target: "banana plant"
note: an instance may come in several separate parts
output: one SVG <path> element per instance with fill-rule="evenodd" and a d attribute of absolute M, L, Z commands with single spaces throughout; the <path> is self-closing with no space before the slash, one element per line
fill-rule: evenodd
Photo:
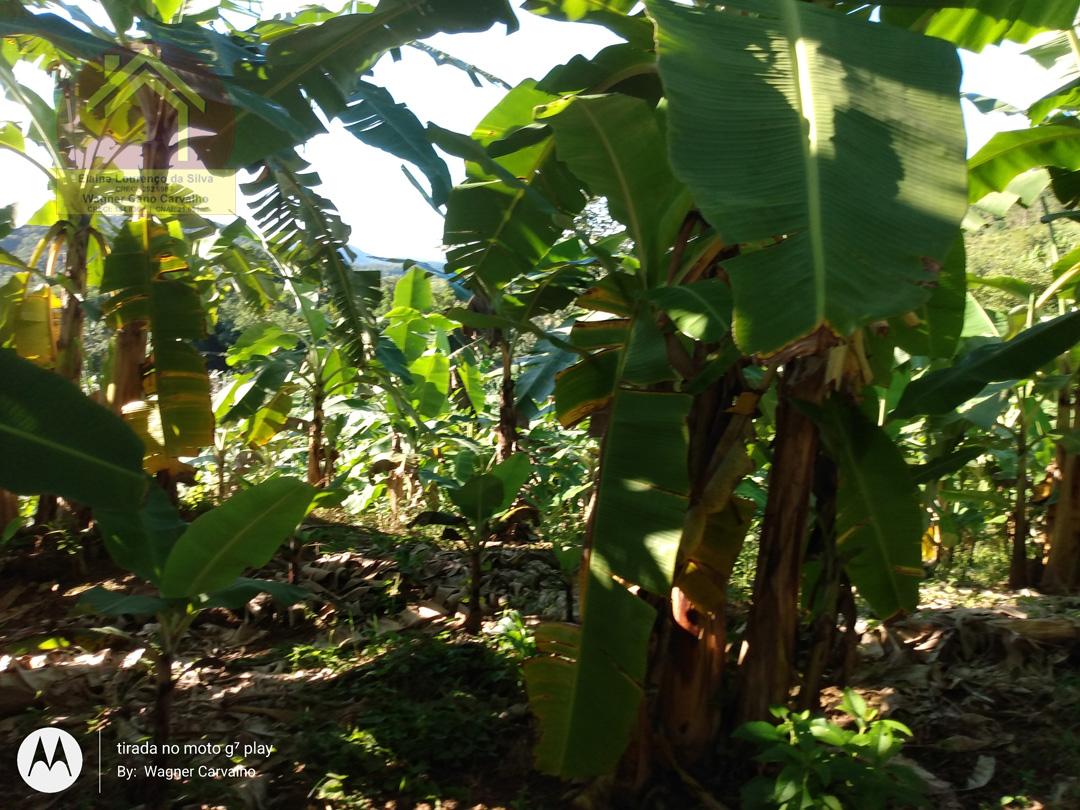
<path fill-rule="evenodd" d="M 876 343 L 868 326 L 926 308 L 967 206 L 956 52 L 947 44 L 798 2 L 698 8 L 658 0 L 645 4 L 657 30 L 656 53 L 637 57 L 649 73 L 655 59 L 661 84 L 626 80 L 636 69 L 594 59 L 590 79 L 532 96 L 532 120 L 478 144 L 505 163 L 534 154 L 525 150 L 549 142 L 556 159 L 627 228 L 628 249 L 577 303 L 594 314 L 575 325 L 570 342 L 590 355 L 557 378 L 554 403 L 564 426 L 588 419 L 604 440 L 583 570 L 582 626 L 545 626 L 537 635 L 542 655 L 526 669 L 531 702 L 542 723 L 537 762 L 542 769 L 576 777 L 612 771 L 628 742 L 645 691 L 657 696 L 651 711 L 678 758 L 700 762 L 719 726 L 714 704 L 724 662 L 724 584 L 754 509 L 733 494 L 751 468 L 747 446 L 762 397 L 779 397 L 747 658 L 742 664 L 743 714 L 756 717 L 788 692 L 797 619 L 799 580 L 812 488 L 828 509 L 824 542 L 847 545 L 848 573 L 883 616 L 914 605 L 921 520 L 916 493 L 902 456 L 881 427 L 863 418 L 852 400 L 874 376 L 869 356 L 891 357 L 892 348 Z M 649 603 L 662 605 L 668 643 L 646 655 L 656 615 Z M 889 97 L 919 107 L 919 126 L 893 118 Z M 469 262 L 486 257 L 482 238 L 451 240 Z M 478 159 L 524 205 L 540 187 L 521 188 Z M 649 745 L 640 744 L 630 772 L 649 772 Z M 865 469 L 858 449 L 873 446 L 881 459 L 875 470 Z M 889 214 L 856 225 L 848 206 Z M 469 214 L 451 197 L 448 226 Z M 761 132 L 776 133 L 773 150 L 761 150 Z M 645 602 L 626 589 L 629 584 L 658 599 Z M 823 406 L 821 413 L 795 405 L 800 398 Z M 875 520 L 892 499 L 891 520 Z M 833 385 L 842 388 L 836 402 L 825 402 Z M 812 471 L 822 467 L 820 493 Z M 508 243 L 493 240 L 490 255 Z"/>
<path fill-rule="evenodd" d="M 470 475 L 460 485 L 445 487 L 445 494 L 457 512 L 429 511 L 420 513 L 409 525 L 445 525 L 444 538 L 462 543 L 466 551 L 469 569 L 469 584 L 468 611 L 464 627 L 467 632 L 475 634 L 480 632 L 484 611 L 481 592 L 485 548 L 489 542 L 497 539 L 504 525 L 514 520 L 514 505 L 522 489 L 533 473 L 533 468 L 526 454 L 517 453 L 482 472 Z"/>
<path fill-rule="evenodd" d="M 307 481 L 312 486 L 325 488 L 333 479 L 337 452 L 334 446 L 336 431 L 328 424 L 327 409 L 355 390 L 359 382 L 359 372 L 348 363 L 343 351 L 327 341 L 327 326 L 324 315 L 317 307 L 317 294 L 301 288 L 296 290 L 306 329 L 302 332 L 288 330 L 270 323 L 253 326 L 242 333 L 226 355 L 226 363 L 243 372 L 216 408 L 224 424 L 246 423 L 245 440 L 254 447 L 264 446 L 288 425 L 299 396 L 310 408 L 310 416 L 305 420 L 307 437 Z"/>
<path fill-rule="evenodd" d="M 186 525 L 161 487 L 151 487 L 145 503 L 139 511 L 97 509 L 95 518 L 111 558 L 151 586 L 148 593 L 123 594 L 97 586 L 80 596 L 81 607 L 109 616 L 155 616 L 158 625 L 156 665 L 155 741 L 159 748 L 168 741 L 171 698 L 175 684 L 173 664 L 183 638 L 200 611 L 215 607 L 240 609 L 253 597 L 263 592 L 288 605 L 307 597 L 305 590 L 280 582 L 242 577 L 244 570 L 264 566 L 286 539 L 292 535 L 310 507 L 316 490 L 296 479 L 274 478 L 238 493 L 219 506 Z"/>
<path fill-rule="evenodd" d="M 118 232 L 106 261 L 99 289 L 106 297 L 103 309 L 108 323 L 117 331 L 109 363 L 111 372 L 104 396 L 106 402 L 130 420 L 144 440 L 149 471 L 164 474 L 170 483 L 181 468 L 180 456 L 197 456 L 202 448 L 213 444 L 214 421 L 210 405 L 210 383 L 204 359 L 192 343 L 205 336 L 207 315 L 199 289 L 186 261 L 187 243 L 179 222 L 173 220 L 167 225 L 148 219 L 126 221 Z"/>
<path fill-rule="evenodd" d="M 0 23 L 0 31 L 69 66 L 72 76 L 84 68 L 98 79 L 106 55 L 126 64 L 141 60 L 190 84 L 203 103 L 190 122 L 193 131 L 210 132 L 179 145 L 192 147 L 208 167 L 251 167 L 257 178 L 243 188 L 255 198 L 253 205 L 268 241 L 279 258 L 309 267 L 331 288 L 341 320 L 339 326 L 348 337 L 351 363 L 364 368 L 369 351 L 376 356 L 375 369 L 394 367 L 400 358 L 389 343 L 382 343 L 362 289 L 348 263 L 348 230 L 310 187 L 304 164 L 292 148 L 324 130 L 315 107 L 328 119 L 338 119 L 360 139 L 411 162 L 429 176 L 434 204 L 442 203 L 449 188 L 449 172 L 428 141 L 417 117 L 363 77 L 386 53 L 431 34 L 486 30 L 501 21 L 509 32 L 517 28 L 516 18 L 505 0 L 486 0 L 466 6 L 446 1 L 391 0 L 374 8 L 349 6 L 337 15 L 305 11 L 226 36 L 212 27 L 218 12 L 185 17 L 182 7 L 134 6 L 109 15 L 113 30 L 71 7 L 68 11 L 85 29 L 56 14 L 34 14 L 17 4 Z M 160 169 L 171 167 L 176 114 L 150 88 L 140 97 L 142 117 L 131 130 L 142 140 L 142 166 Z M 145 359 L 145 322 L 138 319 L 125 323 L 119 336 L 113 402 L 139 401 L 138 371 Z M 386 379 L 391 396 L 398 396 L 387 372 Z"/>
<path fill-rule="evenodd" d="M 394 286 L 390 309 L 386 313 L 382 336 L 400 356 L 401 398 L 419 417 L 429 420 L 436 419 L 450 408 L 452 387 L 462 390 L 469 407 L 476 413 L 484 413 L 484 387 L 474 356 L 453 334 L 457 324 L 435 309 L 430 274 L 422 266 L 411 264 Z M 397 400 L 391 398 L 388 405 L 391 414 L 404 416 Z"/>
<path fill-rule="evenodd" d="M 172 663 L 178 644 L 198 611 L 209 606 L 241 607 L 262 590 L 284 601 L 302 599 L 304 592 L 280 583 L 242 578 L 245 569 L 263 567 L 308 512 L 316 491 L 301 481 L 279 477 L 250 488 L 186 525 L 162 488 L 150 485 L 142 467 L 143 443 L 118 415 L 85 397 L 73 384 L 5 349 L 0 349 L 0 374 L 7 383 L 0 391 L 0 487 L 19 494 L 54 493 L 91 506 L 107 549 L 114 561 L 148 583 L 153 593 L 121 594 L 98 587 L 83 594 L 82 603 L 94 610 L 111 615 L 157 615 L 160 624 L 156 735 L 161 742 L 167 740 L 169 703 L 173 684 Z"/>
<path fill-rule="evenodd" d="M 554 246 L 533 271 L 525 274 L 503 288 L 487 286 L 480 276 L 472 276 L 465 282 L 474 293 L 467 307 L 456 307 L 447 311 L 446 315 L 461 324 L 472 334 L 483 337 L 498 350 L 501 372 L 499 391 L 499 418 L 497 426 L 497 454 L 500 459 L 508 458 L 517 448 L 519 423 L 528 421 L 528 414 L 549 397 L 555 375 L 580 355 L 581 351 L 551 331 L 544 329 L 540 322 L 543 318 L 565 309 L 590 286 L 593 275 L 589 266 L 593 264 L 575 238 Z M 520 387 L 515 376 L 515 348 L 525 336 L 537 335 L 534 351 L 527 359 L 528 370 L 522 373 Z"/>

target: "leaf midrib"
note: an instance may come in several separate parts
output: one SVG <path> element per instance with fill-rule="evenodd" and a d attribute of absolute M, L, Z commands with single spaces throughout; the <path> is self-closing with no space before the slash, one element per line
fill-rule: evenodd
<path fill-rule="evenodd" d="M 141 473 L 135 473 L 124 467 L 83 452 L 64 444 L 57 443 L 39 436 L 21 431 L 8 425 L 0 423 L 0 431 L 43 447 L 58 451 L 69 456 L 88 462 L 96 466 L 112 470 L 126 477 L 141 481 L 142 477 Z"/>
<path fill-rule="evenodd" d="M 874 501 L 869 495 L 860 466 L 854 454 L 846 426 L 837 424 L 837 430 L 850 475 L 854 482 L 869 520 L 862 527 L 870 529 L 884 564 L 880 569 L 885 572 L 888 585 L 897 606 L 902 610 L 903 604 L 903 597 L 894 578 L 894 570 L 888 550 L 888 545 L 881 527 L 883 522 L 879 517 Z"/>
<path fill-rule="evenodd" d="M 579 104 L 578 107 L 591 125 L 608 158 L 620 189 L 630 222 L 629 225 L 634 235 L 634 245 L 640 267 L 644 270 L 648 270 L 647 251 L 644 245 L 644 237 L 638 211 L 630 187 L 628 180 L 606 131 L 600 125 L 588 104 Z"/>
<path fill-rule="evenodd" d="M 294 493 L 290 492 L 284 494 L 250 520 L 237 532 L 212 555 L 206 561 L 199 572 L 193 577 L 189 589 L 194 593 L 203 593 L 202 584 L 208 572 L 214 570 L 219 560 L 236 546 L 240 540 L 256 528 L 262 528 L 260 522 L 269 514 L 280 508 L 283 502 L 287 501 Z"/>
<path fill-rule="evenodd" d="M 814 90 L 807 42 L 803 35 L 800 17 L 800 5 L 794 0 L 783 0 L 782 13 L 795 82 L 794 86 L 795 100 L 800 119 L 807 123 L 807 131 L 800 134 L 805 177 L 808 233 L 811 245 L 811 255 L 814 290 L 815 323 L 821 323 L 825 321 L 826 279 L 826 254 L 824 240 L 820 169 L 818 155 L 818 134 L 814 103 Z"/>

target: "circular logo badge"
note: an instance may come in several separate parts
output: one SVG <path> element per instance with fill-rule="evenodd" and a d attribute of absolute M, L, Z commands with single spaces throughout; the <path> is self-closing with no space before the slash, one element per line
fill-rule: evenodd
<path fill-rule="evenodd" d="M 80 774 L 83 763 L 83 755 L 78 743 L 70 733 L 60 728 L 48 727 L 34 730 L 22 741 L 17 753 L 17 766 L 22 779 L 34 790 L 44 793 L 57 793 L 70 787 Z"/>

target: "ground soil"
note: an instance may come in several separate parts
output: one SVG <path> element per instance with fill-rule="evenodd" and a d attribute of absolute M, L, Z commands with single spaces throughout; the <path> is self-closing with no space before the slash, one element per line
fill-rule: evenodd
<path fill-rule="evenodd" d="M 505 612 L 515 608 L 523 624 L 565 617 L 567 588 L 553 555 L 538 543 L 490 550 L 485 595 L 501 622 L 488 621 L 479 640 L 463 634 L 460 607 L 466 571 L 459 553 L 431 538 L 392 538 L 352 527 L 321 527 L 297 566 L 301 584 L 315 595 L 308 605 L 285 609 L 260 596 L 243 611 L 208 610 L 196 620 L 175 665 L 173 743 L 250 746 L 253 753 L 232 761 L 213 749 L 171 757 L 175 767 L 250 767 L 250 772 L 169 780 L 172 807 L 285 808 L 562 808 L 597 794 L 533 773 L 530 750 L 535 738 L 519 668 L 529 650 Z M 915 732 L 903 756 L 932 783 L 934 808 L 1080 808 L 1080 599 L 931 587 L 925 588 L 922 611 L 884 626 L 863 623 L 854 686 L 885 715 L 904 722 Z M 115 591 L 138 591 L 138 584 L 101 556 L 60 550 L 46 539 L 9 551 L 0 570 L 0 747 L 10 762 L 21 738 L 33 728 L 53 724 L 69 729 L 82 743 L 87 760 L 77 788 L 55 797 L 31 794 L 13 768 L 0 768 L 0 793 L 11 808 L 128 808 L 146 806 L 151 785 L 143 778 L 119 779 L 117 766 L 139 768 L 151 758 L 118 752 L 118 744 L 146 741 L 152 727 L 154 624 L 124 616 L 102 631 L 103 619 L 77 611 L 78 594 L 97 583 Z M 706 805 L 677 781 L 650 794 L 649 808 L 689 808 Z M 739 801 L 705 776 L 700 782 L 730 808 Z M 260 574 L 287 580 L 291 565 L 277 560 Z M 835 716 L 841 690 L 831 686 L 823 697 Z M 97 747 L 101 737 L 100 794 Z"/>

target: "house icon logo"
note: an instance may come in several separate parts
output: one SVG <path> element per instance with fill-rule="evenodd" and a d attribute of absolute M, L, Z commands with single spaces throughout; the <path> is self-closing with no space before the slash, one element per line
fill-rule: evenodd
<path fill-rule="evenodd" d="M 63 154 L 58 157 L 56 190 L 58 205 L 62 211 L 84 213 L 99 211 L 116 216 L 132 216 L 141 207 L 163 217 L 195 212 L 204 215 L 233 213 L 237 206 L 237 181 L 231 158 L 234 151 L 233 126 L 237 112 L 228 91 L 209 74 L 166 62 L 154 53 L 123 49 L 83 63 L 68 91 L 71 101 L 57 108 L 57 142 Z"/>
<path fill-rule="evenodd" d="M 70 787 L 77 779 L 82 769 L 83 757 L 79 744 L 71 734 L 61 728 L 47 727 L 32 731 L 21 743 L 17 753 L 17 768 L 24 782 L 36 791 L 43 793 L 57 793 Z"/>
<path fill-rule="evenodd" d="M 189 118 L 192 108 L 203 113 L 206 109 L 206 101 L 188 85 L 178 74 L 165 64 L 144 54 L 139 54 L 121 66 L 119 56 L 107 55 L 103 60 L 104 82 L 88 100 L 86 106 L 108 120 L 136 98 L 136 94 L 143 88 L 147 88 L 175 111 L 178 140 L 177 160 L 184 161 L 188 159 Z"/>

